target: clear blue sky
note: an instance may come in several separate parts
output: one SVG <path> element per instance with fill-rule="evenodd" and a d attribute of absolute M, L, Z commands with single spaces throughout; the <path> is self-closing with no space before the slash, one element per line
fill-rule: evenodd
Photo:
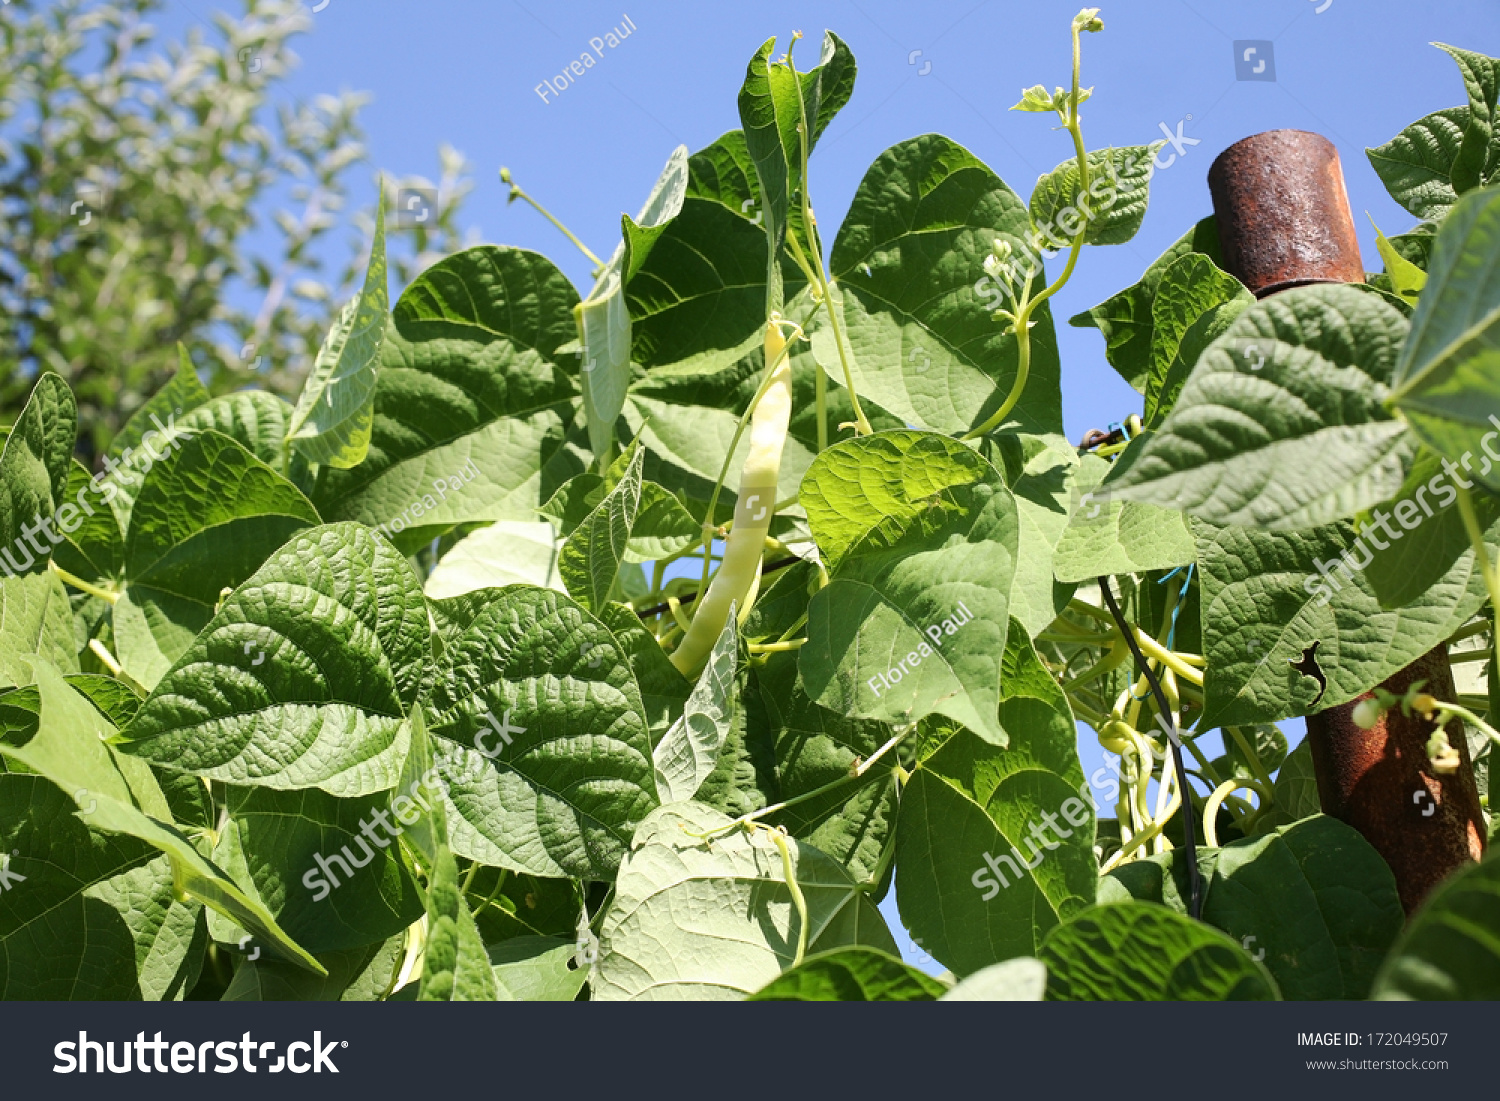
<path fill-rule="evenodd" d="M 802 29 L 808 58 L 825 27 L 847 40 L 860 64 L 854 97 L 820 142 L 812 167 L 812 193 L 822 226 L 838 226 L 865 170 L 886 147 L 923 132 L 943 132 L 981 158 L 1025 198 L 1038 176 L 1070 156 L 1069 142 L 1042 116 L 1007 112 L 1024 86 L 1067 84 L 1070 65 L 1068 27 L 1080 0 L 1001 0 L 946 2 L 667 3 L 662 0 L 329 0 L 312 33 L 296 42 L 303 63 L 284 90 L 297 98 L 348 88 L 374 94 L 364 116 L 372 165 L 395 174 L 437 175 L 436 147 L 445 141 L 469 156 L 478 179 L 467 213 L 485 240 L 542 250 L 586 290 L 590 265 L 550 227 L 523 204 L 507 208 L 497 169 L 503 164 L 601 256 L 615 247 L 621 211 L 635 212 L 674 146 L 696 150 L 739 125 L 735 98 L 749 57 L 766 38 Z M 1388 234 L 1406 230 L 1414 220 L 1388 198 L 1363 154 L 1429 111 L 1466 102 L 1457 68 L 1433 40 L 1500 57 L 1500 5 L 1494 0 L 1122 0 L 1101 5 L 1106 32 L 1085 38 L 1084 82 L 1096 91 L 1084 114 L 1089 146 L 1141 144 L 1162 138 L 1161 126 L 1200 142 L 1155 179 L 1145 227 L 1130 245 L 1089 249 L 1072 284 L 1055 301 L 1063 320 L 1135 281 L 1148 263 L 1210 208 L 1205 175 L 1218 152 L 1249 134 L 1276 128 L 1313 129 L 1337 143 L 1368 267 L 1379 268 L 1366 210 Z M 1140 408 L 1140 400 L 1105 363 L 1097 332 L 1060 326 L 1067 433 L 1074 439 Z M 534 90 L 629 15 L 635 32 L 548 104 Z M 1235 40 L 1273 42 L 1276 82 L 1236 80 Z M 211 14 L 216 0 L 172 0 L 161 29 L 170 33 Z M 1100 750 L 1091 736 L 1081 740 L 1086 774 L 1100 766 Z M 374 203 L 372 177 L 361 180 L 354 200 Z M 889 904 L 893 930 L 909 949 Z"/>

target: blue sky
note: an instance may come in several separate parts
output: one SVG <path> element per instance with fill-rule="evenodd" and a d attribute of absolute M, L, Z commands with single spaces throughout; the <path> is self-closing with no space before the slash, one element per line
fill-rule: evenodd
<path fill-rule="evenodd" d="M 621 211 L 635 212 L 674 146 L 696 150 L 739 124 L 735 102 L 747 60 L 765 38 L 805 31 L 805 64 L 825 27 L 847 40 L 860 65 L 853 99 L 822 138 L 812 165 L 812 193 L 822 226 L 838 226 L 865 170 L 886 147 L 923 132 L 941 132 L 981 158 L 1025 198 L 1038 177 L 1071 155 L 1069 142 L 1044 116 L 1008 112 L 1024 86 L 1068 83 L 1069 24 L 1079 0 L 1011 0 L 707 3 L 481 0 L 328 0 L 311 33 L 296 42 L 302 64 L 283 91 L 300 99 L 344 88 L 372 93 L 365 115 L 371 165 L 395 174 L 437 175 L 437 147 L 449 142 L 469 157 L 477 177 L 467 216 L 487 240 L 544 251 L 586 291 L 590 264 L 527 206 L 506 206 L 501 164 L 602 256 L 615 247 Z M 1340 149 L 1367 267 L 1379 267 L 1367 211 L 1387 234 L 1407 230 L 1413 220 L 1387 197 L 1363 153 L 1427 112 L 1465 102 L 1457 68 L 1433 40 L 1500 56 L 1500 4 L 1485 0 L 1124 0 L 1101 6 L 1106 31 L 1085 39 L 1084 83 L 1096 89 L 1083 117 L 1089 146 L 1143 144 L 1181 130 L 1186 142 L 1172 167 L 1156 175 L 1144 228 L 1130 244 L 1087 250 L 1074 281 L 1054 301 L 1063 320 L 1135 281 L 1152 259 L 1211 208 L 1205 178 L 1216 154 L 1257 131 L 1290 127 L 1320 132 Z M 1073 439 L 1140 409 L 1140 401 L 1104 362 L 1099 334 L 1062 325 L 1065 427 Z M 635 30 L 566 89 L 543 99 L 535 90 L 628 17 Z M 1237 80 L 1235 42 L 1270 42 L 1276 80 Z M 161 29 L 172 33 L 211 14 L 215 0 L 171 0 Z M 1102 763 L 1091 735 L 1081 745 L 1087 774 Z M 372 171 L 355 189 L 356 203 L 374 203 Z"/>

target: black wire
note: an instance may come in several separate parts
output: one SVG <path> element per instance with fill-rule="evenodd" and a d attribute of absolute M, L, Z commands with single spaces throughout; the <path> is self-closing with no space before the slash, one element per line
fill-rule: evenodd
<path fill-rule="evenodd" d="M 1147 680 L 1161 715 L 1166 724 L 1177 782 L 1182 795 L 1184 835 L 1190 890 L 1190 914 L 1195 919 L 1201 918 L 1201 879 L 1197 860 L 1194 811 L 1182 754 L 1181 738 L 1177 728 L 1176 712 L 1171 709 L 1158 679 L 1151 670 L 1134 636 L 1134 632 L 1124 617 L 1115 599 L 1107 576 L 1101 576 L 1099 583 L 1106 604 L 1133 655 L 1138 667 Z"/>

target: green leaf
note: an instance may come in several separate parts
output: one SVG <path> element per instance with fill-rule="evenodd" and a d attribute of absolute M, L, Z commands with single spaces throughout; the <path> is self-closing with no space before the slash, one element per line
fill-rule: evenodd
<path fill-rule="evenodd" d="M 965 978 L 939 999 L 950 1001 L 1040 1001 L 1044 998 L 1047 981 L 1046 966 L 1034 958 L 1020 957 L 988 966 Z"/>
<path fill-rule="evenodd" d="M 452 853 L 443 845 L 430 874 L 427 903 L 428 930 L 419 1000 L 457 1002 L 499 1000 L 499 990 L 489 957 L 459 885 L 457 867 Z"/>
<path fill-rule="evenodd" d="M 1067 606 L 1075 587 L 1054 577 L 1055 552 L 1068 527 L 1071 499 L 1076 496 L 1074 485 L 1081 466 L 1077 451 L 1060 435 L 1023 438 L 1023 448 L 1032 451 L 1011 487 L 1016 501 L 1019 525 L 1018 546 L 1021 550 L 1012 586 L 1009 613 L 1033 636 L 1045 629 Z"/>
<path fill-rule="evenodd" d="M 573 942 L 552 937 L 520 937 L 489 946 L 488 953 L 495 977 L 500 1000 L 535 1002 L 570 1002 L 575 1000 L 588 976 L 586 969 L 572 967 L 576 948 Z"/>
<path fill-rule="evenodd" d="M 293 411 L 292 406 L 275 394 L 258 390 L 242 390 L 220 396 L 186 413 L 174 425 L 168 420 L 168 427 L 175 427 L 179 435 L 214 431 L 234 439 L 264 463 L 278 468 L 284 460 L 283 446 Z M 293 475 L 303 462 L 298 454 L 292 454 Z M 126 522 L 121 529 L 129 529 Z"/>
<path fill-rule="evenodd" d="M 78 669 L 73 620 L 68 594 L 56 574 L 46 572 L 14 577 L 0 577 L 0 687 L 29 684 L 33 675 L 27 657 L 39 657 L 70 673 Z"/>
<path fill-rule="evenodd" d="M 1408 326 L 1399 311 L 1369 293 L 1344 285 L 1324 285 L 1291 290 L 1248 308 L 1203 355 L 1172 411 L 1136 462 L 1111 487 L 1111 497 L 1177 508 L 1209 523 L 1285 531 L 1325 524 L 1389 498 L 1400 486 L 1415 445 L 1404 423 L 1387 411 L 1388 382 Z"/>
<path fill-rule="evenodd" d="M 1304 740 L 1288 754 L 1275 778 L 1273 795 L 1276 809 L 1285 812 L 1291 820 L 1296 821 L 1321 812 L 1321 808 L 1312 758 L 1310 742 Z"/>
<path fill-rule="evenodd" d="M 1483 862 L 1465 867 L 1439 886 L 1423 905 L 1392 950 L 1376 980 L 1371 997 L 1378 1000 L 1494 1000 L 1500 996 L 1500 894 L 1500 858 L 1493 850 Z"/>
<path fill-rule="evenodd" d="M 1430 114 L 1407 127 L 1387 144 L 1366 151 L 1373 168 L 1397 203 L 1417 217 L 1426 221 L 1440 222 L 1447 217 L 1459 197 L 1451 176 L 1471 118 L 1467 107 L 1454 107 Z"/>
<path fill-rule="evenodd" d="M 1154 340 L 1154 300 L 1161 280 L 1174 262 L 1187 255 L 1201 254 L 1220 267 L 1224 265 L 1216 220 L 1210 217 L 1201 221 L 1148 268 L 1140 281 L 1090 310 L 1071 318 L 1069 323 L 1076 327 L 1097 327 L 1106 339 L 1106 359 L 1133 388 L 1144 395 L 1151 366 L 1151 351 Z"/>
<path fill-rule="evenodd" d="M 0 774 L 0 865 L 8 876 L 6 891 L 0 893 L 0 996 L 7 1000 L 180 1000 L 194 977 L 206 946 L 201 927 L 201 905 L 176 901 L 170 860 L 151 845 L 132 837 L 91 830 L 72 799 L 43 776 Z"/>
<path fill-rule="evenodd" d="M 925 135 L 896 145 L 880 156 L 863 179 L 833 246 L 830 272 L 838 284 L 833 306 L 841 310 L 843 335 L 857 391 L 906 423 L 956 435 L 979 426 L 1005 401 L 1018 370 L 1018 343 L 991 314 L 1003 304 L 1002 292 L 982 266 L 997 238 L 1026 254 L 1031 222 L 1021 199 L 968 150 L 938 135 Z M 1023 431 L 1041 434 L 1061 432 L 1060 367 L 1050 311 L 1045 305 L 1033 316 L 1031 373 L 1012 418 Z M 826 316 L 820 315 L 812 341 L 818 359 L 832 377 L 842 379 L 841 358 Z M 1039 292 L 1045 278 L 1038 265 L 1023 274 Z"/>
<path fill-rule="evenodd" d="M 283 792 L 261 789 L 230 789 L 226 803 L 230 818 L 213 851 L 214 861 L 264 904 L 290 936 L 314 954 L 351 950 L 387 940 L 421 917 L 424 902 L 400 855 L 401 824 L 392 822 L 382 796 L 340 800 L 318 790 Z M 208 925 L 216 942 L 238 944 L 245 933 L 236 924 L 213 914 Z"/>
<path fill-rule="evenodd" d="M 928 951 L 963 976 L 1010 957 L 1034 954 L 1047 929 L 1093 903 L 1097 877 L 1092 806 L 1078 759 L 1075 724 L 1065 697 L 1022 631 L 1011 628 L 1001 682 L 1006 692 L 999 715 L 1010 740 L 1007 749 L 996 748 L 963 729 L 933 719 L 924 723 L 920 759 L 905 788 L 898 827 L 896 888 L 903 922 Z"/>
<path fill-rule="evenodd" d="M 1049 928 L 1092 903 L 1098 875 L 1094 857 L 1094 816 L 1085 779 L 1079 761 L 1076 726 L 1068 700 L 1024 633 L 1012 625 L 1001 678 L 1005 694 L 999 714 L 1011 744 L 1003 750 L 952 724 L 928 719 L 924 724 L 919 759 L 904 790 L 897 832 L 895 892 L 906 927 L 932 954 L 962 976 L 1014 956 L 1032 956 Z"/>
<path fill-rule="evenodd" d="M 1414 307 L 1418 304 L 1420 293 L 1425 286 L 1428 278 L 1425 269 L 1407 258 L 1402 253 L 1376 226 L 1377 247 L 1394 293 Z"/>
<path fill-rule="evenodd" d="M 444 636 L 444 653 L 432 673 L 427 715 L 435 761 L 447 781 L 443 793 L 453 850 L 465 858 L 535 875 L 611 879 L 636 826 L 657 804 L 649 738 L 640 692 L 626 658 L 606 627 L 563 594 L 519 586 L 500 591 L 486 591 L 433 605 Z"/>
<path fill-rule="evenodd" d="M 733 725 L 739 704 L 736 681 L 739 651 L 735 612 L 731 604 L 731 612 L 680 718 L 671 727 L 653 752 L 656 787 L 663 804 L 692 800 L 715 769 L 721 751 Z"/>
<path fill-rule="evenodd" d="M 377 205 L 372 251 L 362 292 L 346 305 L 329 332 L 307 378 L 285 436 L 307 460 L 341 470 L 353 469 L 363 462 L 370 448 L 377 380 L 389 313 L 389 297 L 385 234 L 384 190 Z"/>
<path fill-rule="evenodd" d="M 320 523 L 316 510 L 300 491 L 236 442 L 211 430 L 188 437 L 168 462 L 153 466 L 134 504 L 124 550 L 127 595 L 115 607 L 114 624 L 118 656 L 128 673 L 144 686 L 153 688 L 211 619 L 223 590 L 241 584 L 297 531 Z"/>
<path fill-rule="evenodd" d="M 936 1001 L 947 989 L 944 984 L 896 958 L 873 948 L 847 947 L 808 958 L 800 965 L 784 973 L 746 1000 L 753 1001 L 856 1002 L 898 1001 Z"/>
<path fill-rule="evenodd" d="M 667 224 L 681 213 L 688 185 L 688 150 L 680 145 L 673 153 L 636 219 L 622 216 L 624 238 L 589 295 L 576 309 L 577 326 L 583 354 L 582 394 L 591 447 L 596 455 L 605 455 L 614 440 L 615 424 L 622 410 L 632 374 L 631 361 L 632 326 L 623 288 L 628 275 L 641 267 Z"/>
<path fill-rule="evenodd" d="M 1500 121 L 1500 60 L 1441 44 L 1435 44 L 1451 56 L 1459 66 L 1469 98 L 1469 111 L 1461 145 L 1452 163 L 1452 181 L 1455 190 L 1459 195 L 1493 181 L 1493 175 L 1500 162 L 1500 144 L 1497 140 L 1496 128 Z"/>
<path fill-rule="evenodd" d="M 1464 197 L 1440 230 L 1429 269 L 1429 277 L 1395 373 L 1393 401 L 1425 443 L 1472 471 L 1471 459 L 1483 462 L 1475 477 L 1491 488 L 1500 489 L 1500 473 L 1494 466 L 1500 452 L 1489 452 L 1500 424 L 1500 281 L 1495 275 L 1500 250 L 1500 187 Z"/>
<path fill-rule="evenodd" d="M 1130 903 L 1093 907 L 1048 934 L 1038 955 L 1048 970 L 1047 999 L 1057 1001 L 1178 1001 L 1277 1000 L 1279 995 L 1271 975 L 1224 933 L 1151 903 Z"/>
<path fill-rule="evenodd" d="M 571 595 L 590 610 L 602 608 L 614 594 L 629 538 L 637 517 L 640 503 L 644 452 L 637 443 L 632 445 L 625 474 L 564 543 L 559 558 L 559 571 Z"/>
<path fill-rule="evenodd" d="M 1008 602 L 1018 551 L 1018 518 L 1013 496 L 995 469 L 963 444 L 932 433 L 902 430 L 846 441 L 819 455 L 803 484 L 802 502 L 832 580 L 808 605 L 808 644 L 798 653 L 801 677 L 812 700 L 843 715 L 907 723 L 935 712 L 949 716 L 997 745 L 1005 742 L 996 717 L 1000 664 L 1009 619 Z"/>
<path fill-rule="evenodd" d="M 1404 924 L 1404 914 L 1390 867 L 1357 831 L 1337 820 L 1316 813 L 1310 817 L 1219 849 L 1198 850 L 1203 887 L 1202 920 L 1228 934 L 1271 972 L 1284 996 L 1292 1000 L 1364 999 L 1380 964 Z M 1109 878 L 1124 885 L 1138 899 L 1165 903 L 1185 915 L 1188 889 L 1185 862 L 1178 851 L 1114 869 Z M 1169 869 L 1171 886 L 1162 872 Z"/>
<path fill-rule="evenodd" d="M 1145 420 L 1148 427 L 1156 427 L 1175 406 L 1183 386 L 1204 350 L 1228 328 L 1231 322 L 1255 302 L 1254 296 L 1235 278 L 1221 271 L 1205 255 L 1190 253 L 1173 262 L 1161 276 L 1152 305 L 1153 319 L 1149 369 L 1145 392 Z"/>
<path fill-rule="evenodd" d="M 40 697 L 41 721 L 37 735 L 20 749 L 0 743 L 0 755 L 51 781 L 72 798 L 90 830 L 122 834 L 144 841 L 172 857 L 175 890 L 195 897 L 252 932 L 270 948 L 294 962 L 322 974 L 322 966 L 282 931 L 270 913 L 221 870 L 204 858 L 185 836 L 139 810 L 119 758 L 103 741 L 114 734 L 114 728 L 51 667 L 38 662 L 35 677 Z"/>
<path fill-rule="evenodd" d="M 64 539 L 54 547 L 53 557 L 58 567 L 82 579 L 93 581 L 110 581 L 122 575 L 124 570 L 124 541 L 121 529 L 112 509 L 89 506 L 89 512 L 75 504 L 101 492 L 92 485 L 93 479 L 82 463 L 75 458 L 72 462 L 65 497 L 73 506 L 66 514 L 71 533 L 58 528 Z"/>
<path fill-rule="evenodd" d="M 1158 142 L 1153 145 L 1103 149 L 1089 152 L 1090 184 L 1086 195 L 1080 195 L 1080 179 L 1077 159 L 1070 159 L 1039 179 L 1029 202 L 1030 217 L 1040 245 L 1053 251 L 1068 248 L 1081 231 L 1088 245 L 1114 245 L 1128 243 L 1138 232 L 1147 210 L 1153 158 L 1164 143 Z"/>
<path fill-rule="evenodd" d="M 1322 710 L 1348 702 L 1414 661 L 1458 631 L 1484 603 L 1487 590 L 1471 558 L 1458 561 L 1416 601 L 1401 609 L 1385 610 L 1357 567 L 1368 562 L 1372 547 L 1347 522 L 1290 534 L 1195 524 L 1202 592 L 1203 653 L 1207 661 L 1202 728 L 1269 722 L 1307 713 L 1315 704 Z M 1329 683 L 1320 700 L 1318 682 L 1291 667 L 1317 641 L 1317 660 Z"/>
<path fill-rule="evenodd" d="M 466 890 L 481 936 L 493 953 L 500 942 L 518 938 L 530 941 L 574 938 L 584 901 L 580 881 L 564 879 L 547 879 L 513 873 L 503 869 L 478 867 Z"/>
<path fill-rule="evenodd" d="M 1397 499 L 1359 518 L 1365 550 L 1374 556 L 1364 570 L 1364 577 L 1384 608 L 1400 608 L 1421 601 L 1424 595 L 1463 561 L 1462 570 L 1471 571 L 1474 548 L 1456 501 L 1456 492 L 1444 467 L 1445 460 L 1425 447 L 1421 447 Z M 1476 516 L 1492 556 L 1500 553 L 1500 499 L 1480 488 L 1471 494 Z M 1449 461 L 1448 466 L 1457 471 L 1462 469 Z"/>
<path fill-rule="evenodd" d="M 691 836 L 727 826 L 731 819 L 703 805 L 688 803 L 663 807 L 642 824 L 617 879 L 614 901 L 605 917 L 601 937 L 601 958 L 593 996 L 598 1000 L 738 1000 L 759 990 L 793 966 L 799 937 L 800 918 L 789 891 L 780 851 L 764 830 L 729 833 L 707 842 Z M 895 956 L 899 953 L 877 909 L 836 861 L 796 839 L 786 839 L 792 871 L 806 904 L 808 956 L 848 945 L 865 945 Z"/>
<path fill-rule="evenodd" d="M 1147 504 L 1114 500 L 1108 492 L 1112 482 L 1122 476 L 1145 449 L 1145 433 L 1132 442 L 1112 466 L 1095 456 L 1086 456 L 1077 483 L 1078 496 L 1069 524 L 1059 543 L 1053 560 L 1056 577 L 1063 582 L 1089 582 L 1101 576 L 1151 572 L 1176 568 L 1196 561 L 1196 552 L 1191 528 L 1184 513 Z"/>
<path fill-rule="evenodd" d="M 579 297 L 568 279 L 546 258 L 523 250 L 482 246 L 452 256 L 424 272 L 400 297 L 385 341 L 375 396 L 375 416 L 368 459 L 353 471 L 321 470 L 315 501 L 325 518 L 357 521 L 392 532 L 418 527 L 501 520 L 530 520 L 562 481 L 586 468 L 585 459 L 566 442 L 578 401 L 573 357 L 561 349 L 576 338 L 573 313 Z"/>
<path fill-rule="evenodd" d="M 467 535 L 446 553 L 426 580 L 425 591 L 430 600 L 445 600 L 483 589 L 521 584 L 566 591 L 557 566 L 561 547 L 551 522 L 500 521 Z"/>
<path fill-rule="evenodd" d="M 318 958 L 328 973 L 325 978 L 271 959 L 245 960 L 240 963 L 221 1001 L 375 1001 L 383 999 L 394 984 L 404 956 L 404 936 L 397 935 L 386 941 L 340 952 L 321 953 Z"/>
<path fill-rule="evenodd" d="M 772 248 L 779 251 L 790 224 L 799 227 L 804 246 L 808 243 L 799 212 L 792 208 L 806 182 L 802 179 L 803 152 L 800 128 L 804 110 L 810 125 L 806 148 L 809 156 L 822 132 L 851 97 L 857 68 L 852 52 L 832 31 L 825 32 L 818 64 L 805 72 L 794 72 L 786 60 L 771 61 L 776 39 L 766 41 L 751 59 L 737 102 L 746 145 L 754 163 L 765 203 L 766 231 Z"/>
<path fill-rule="evenodd" d="M 45 573 L 53 547 L 60 539 L 49 525 L 60 522 L 59 509 L 68 486 L 77 424 L 77 405 L 70 390 L 58 375 L 41 375 L 0 451 L 0 572 L 8 579 Z M 41 536 L 51 545 L 42 545 Z"/>
<path fill-rule="evenodd" d="M 624 655 L 638 684 L 653 746 L 659 744 L 676 717 L 682 713 L 694 685 L 676 669 L 654 635 L 645 629 L 635 611 L 620 603 L 610 603 L 597 616 L 610 630 L 620 650 Z"/>
<path fill-rule="evenodd" d="M 290 790 L 316 786 L 337 796 L 356 797 L 394 786 L 407 748 L 406 722 L 419 690 L 429 639 L 427 608 L 418 579 L 398 552 L 377 535 L 355 524 L 335 524 L 299 533 L 228 599 L 197 639 L 165 676 L 124 733 L 124 751 L 169 768 L 234 784 Z"/>

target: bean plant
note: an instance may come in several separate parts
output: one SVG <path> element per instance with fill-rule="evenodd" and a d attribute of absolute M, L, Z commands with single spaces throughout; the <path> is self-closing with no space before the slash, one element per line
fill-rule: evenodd
<path fill-rule="evenodd" d="M 42 374 L 0 458 L 0 996 L 35 999 L 805 1000 L 1494 998 L 1500 991 L 1500 863 L 1470 862 L 1407 919 L 1390 868 L 1355 828 L 1322 813 L 1306 741 L 1290 752 L 1278 722 L 1354 702 L 1366 727 L 1394 708 L 1432 724 L 1425 770 L 1488 788 L 1498 737 L 1489 724 L 1500 573 L 1500 61 L 1453 48 L 1470 102 L 1418 121 L 1369 158 L 1417 228 L 1379 242 L 1385 270 L 1362 283 L 1306 286 L 1259 301 L 1227 271 L 1212 218 L 1196 224 L 1132 286 L 1081 316 L 1142 402 L 1076 446 L 1063 434 L 1054 302 L 1090 249 L 1129 241 L 1142 225 L 1159 146 L 1087 147 L 1083 50 L 1104 22 L 1089 8 L 1074 19 L 1068 84 L 1024 91 L 1019 124 L 1056 123 L 1062 163 L 1023 200 L 970 151 L 933 133 L 878 155 L 835 233 L 818 221 L 811 170 L 818 140 L 855 91 L 856 61 L 841 38 L 764 44 L 749 58 L 735 128 L 696 154 L 678 148 L 608 256 L 583 294 L 542 254 L 486 244 L 440 260 L 389 302 L 382 208 L 364 286 L 336 318 L 296 404 L 255 389 L 210 398 L 189 358 L 115 438 L 98 475 L 74 459 L 78 409 L 61 377 Z M 1458 689 L 1375 690 L 1421 655 L 1449 647 Z M 893 891 L 902 925 L 936 967 L 904 963 L 879 904 Z M 1098 740 L 1106 766 L 1085 774 L 1078 732 Z M 512 198 L 546 210 L 505 171 Z"/>

